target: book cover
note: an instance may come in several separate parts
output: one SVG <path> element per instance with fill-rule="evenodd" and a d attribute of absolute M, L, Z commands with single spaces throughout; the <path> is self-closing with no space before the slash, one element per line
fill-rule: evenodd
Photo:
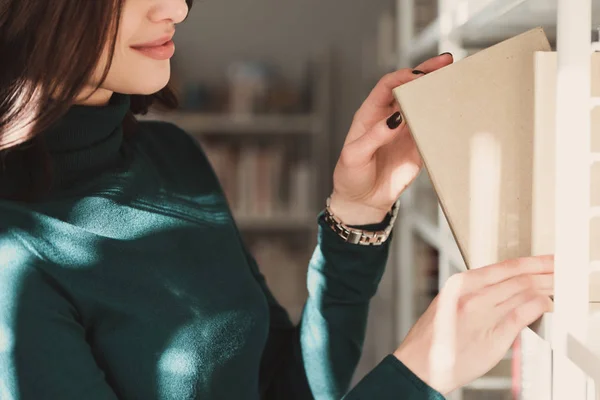
<path fill-rule="evenodd" d="M 550 45 L 543 30 L 536 28 L 499 43 L 455 63 L 394 89 L 394 95 L 410 128 L 444 212 L 467 267 L 476 268 L 503 260 L 531 254 L 534 111 L 534 54 L 539 51 L 551 51 Z"/>

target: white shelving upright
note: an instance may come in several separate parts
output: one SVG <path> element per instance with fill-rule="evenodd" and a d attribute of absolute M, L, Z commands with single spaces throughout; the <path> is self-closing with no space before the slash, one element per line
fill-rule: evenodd
<path fill-rule="evenodd" d="M 555 43 L 558 57 L 556 119 L 556 245 L 555 308 L 553 313 L 545 317 L 537 334 L 527 328 L 521 336 L 521 375 L 527 379 L 517 389 L 519 400 L 600 400 L 600 393 L 595 393 L 594 387 L 600 385 L 600 342 L 593 339 L 600 336 L 599 304 L 589 303 L 589 273 L 598 269 L 598 263 L 589 264 L 590 251 L 589 234 L 591 218 L 600 216 L 600 209 L 590 206 L 590 165 L 600 161 L 598 154 L 592 154 L 590 144 L 591 121 L 590 109 L 600 106 L 600 100 L 590 98 L 590 52 L 600 46 L 591 44 L 592 23 L 596 27 L 600 21 L 600 0 L 432 0 L 431 6 L 438 9 L 438 17 L 417 33 L 415 27 L 415 5 L 417 0 L 396 0 L 398 68 L 414 67 L 424 60 L 442 52 L 451 52 L 457 61 L 473 52 L 538 26 L 543 26 L 551 42 Z M 438 252 L 438 277 L 440 288 L 449 276 L 465 268 L 440 207 L 434 220 L 422 215 L 418 206 L 424 189 L 413 186 L 402 196 L 402 205 L 394 247 L 397 282 L 398 339 L 402 340 L 417 318 L 415 311 L 416 294 L 415 290 L 416 258 L 414 243 L 417 237 Z M 487 376 L 448 396 L 453 400 L 467 399 L 466 389 L 477 390 L 478 395 L 468 398 L 510 398 L 514 383 L 510 376 Z M 499 389 L 504 389 L 507 397 L 492 396 Z"/>
<path fill-rule="evenodd" d="M 552 382 L 553 397 L 559 399 L 586 399 L 586 376 L 568 358 L 569 340 L 574 338 L 582 343 L 586 343 L 589 296 L 589 277 L 590 183 L 591 95 L 590 91 L 591 17 L 591 0 L 568 1 L 558 0 L 557 46 L 558 66 L 557 70 L 556 147 L 556 202 L 555 221 L 556 225 L 555 250 L 555 302 L 551 341 L 553 349 Z"/>

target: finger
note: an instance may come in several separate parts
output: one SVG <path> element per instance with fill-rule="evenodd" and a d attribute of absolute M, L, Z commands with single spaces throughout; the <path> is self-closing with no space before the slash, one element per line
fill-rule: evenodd
<path fill-rule="evenodd" d="M 363 102 L 354 117 L 354 122 L 359 123 L 358 127 L 363 129 L 359 129 L 354 132 L 350 132 L 349 140 L 356 139 L 352 135 L 358 136 L 362 134 L 378 121 L 376 118 L 384 111 L 391 114 L 393 110 L 397 110 L 398 108 L 393 95 L 393 89 L 420 77 L 422 74 L 413 73 L 411 69 L 403 69 L 388 74 L 381 78 Z"/>
<path fill-rule="evenodd" d="M 452 63 L 453 60 L 451 55 L 446 54 L 434 57 L 422 63 L 416 69 L 403 69 L 384 75 L 371 91 L 354 116 L 354 124 L 346 139 L 347 143 L 359 137 L 379 121 L 377 115 L 382 111 L 390 113 L 399 109 L 393 95 L 393 90 L 397 87 L 421 77 L 424 73 L 429 73 Z"/>
<path fill-rule="evenodd" d="M 480 268 L 473 269 L 463 273 L 464 284 L 466 291 L 477 291 L 484 287 L 495 284 L 519 275 L 527 274 L 532 275 L 553 273 L 554 267 L 554 255 L 545 255 L 541 256 L 525 257 L 509 260 L 496 264 Z"/>
<path fill-rule="evenodd" d="M 506 281 L 507 285 L 501 283 L 497 286 L 504 285 L 506 290 L 501 293 L 498 291 L 491 296 L 487 300 L 491 306 L 497 307 L 507 312 L 519 303 L 519 298 L 532 294 L 535 294 L 545 296 L 549 298 L 553 295 L 553 274 L 543 274 L 545 275 L 532 276 L 522 280 L 518 278 L 514 278 L 510 280 Z M 529 280 L 529 283 L 524 283 L 525 280 Z M 509 281 L 512 287 L 508 288 Z M 517 279 L 521 282 L 516 282 Z"/>
<path fill-rule="evenodd" d="M 499 318 L 496 329 L 502 336 L 513 341 L 522 330 L 540 318 L 543 314 L 552 310 L 553 303 L 548 296 L 541 295 L 534 292 L 524 292 L 509 301 L 515 305 L 511 307 L 500 307 L 497 309 Z"/>
<path fill-rule="evenodd" d="M 422 76 L 421 72 L 426 74 L 434 71 L 452 63 L 452 57 L 447 55 L 440 55 L 427 60 L 419 65 L 414 69 L 403 69 L 387 74 L 378 82 L 364 102 L 364 104 L 373 107 L 388 107 L 394 102 L 393 93 L 393 89 L 405 83 L 409 82 Z"/>
<path fill-rule="evenodd" d="M 453 58 L 452 54 L 448 53 L 443 53 L 443 54 L 429 59 L 418 65 L 415 69 L 421 71 L 425 73 L 429 73 L 444 67 L 452 63 L 453 63 Z"/>
<path fill-rule="evenodd" d="M 370 162 L 376 151 L 381 147 L 389 143 L 400 134 L 402 134 L 405 124 L 400 113 L 396 112 L 387 119 L 380 121 L 371 129 L 366 133 L 353 141 L 345 145 L 342 156 L 344 165 L 351 167 L 358 167 L 363 166 Z M 405 130 L 404 134 L 407 134 Z"/>
<path fill-rule="evenodd" d="M 481 289 L 476 295 L 483 306 L 494 307 L 506 302 L 521 293 L 531 291 L 548 296 L 554 295 L 554 274 L 542 274 L 536 275 L 524 274 L 508 279 L 497 284 L 488 286 Z"/>

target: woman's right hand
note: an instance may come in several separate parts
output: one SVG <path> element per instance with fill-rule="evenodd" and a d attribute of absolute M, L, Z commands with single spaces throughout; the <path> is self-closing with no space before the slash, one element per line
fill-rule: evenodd
<path fill-rule="evenodd" d="M 502 359 L 522 329 L 534 322 L 544 313 L 552 310 L 552 303 L 549 296 L 553 294 L 554 260 L 552 256 L 541 256 L 516 259 L 485 267 L 467 271 L 451 277 L 426 311 L 410 331 L 394 355 L 427 384 L 444 395 L 464 385 L 485 374 Z"/>

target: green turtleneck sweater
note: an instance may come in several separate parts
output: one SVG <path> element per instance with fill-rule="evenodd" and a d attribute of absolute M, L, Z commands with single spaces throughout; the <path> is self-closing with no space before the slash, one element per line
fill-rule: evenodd
<path fill-rule="evenodd" d="M 133 136 L 125 138 L 121 126 L 129 107 L 129 96 L 115 95 L 107 107 L 75 107 L 44 135 L 53 162 L 56 185 L 51 194 L 35 202 L 0 201 L 0 400 L 216 399 L 228 400 L 255 399 L 407 399 L 420 400 L 441 398 L 391 354 L 347 394 L 363 343 L 369 303 L 383 274 L 389 246 L 367 247 L 345 243 L 318 217 L 318 243 L 308 267 L 308 297 L 299 326 L 294 326 L 268 289 L 253 258 L 245 248 L 216 177 L 198 143 L 175 126 L 159 122 L 142 122 Z"/>

